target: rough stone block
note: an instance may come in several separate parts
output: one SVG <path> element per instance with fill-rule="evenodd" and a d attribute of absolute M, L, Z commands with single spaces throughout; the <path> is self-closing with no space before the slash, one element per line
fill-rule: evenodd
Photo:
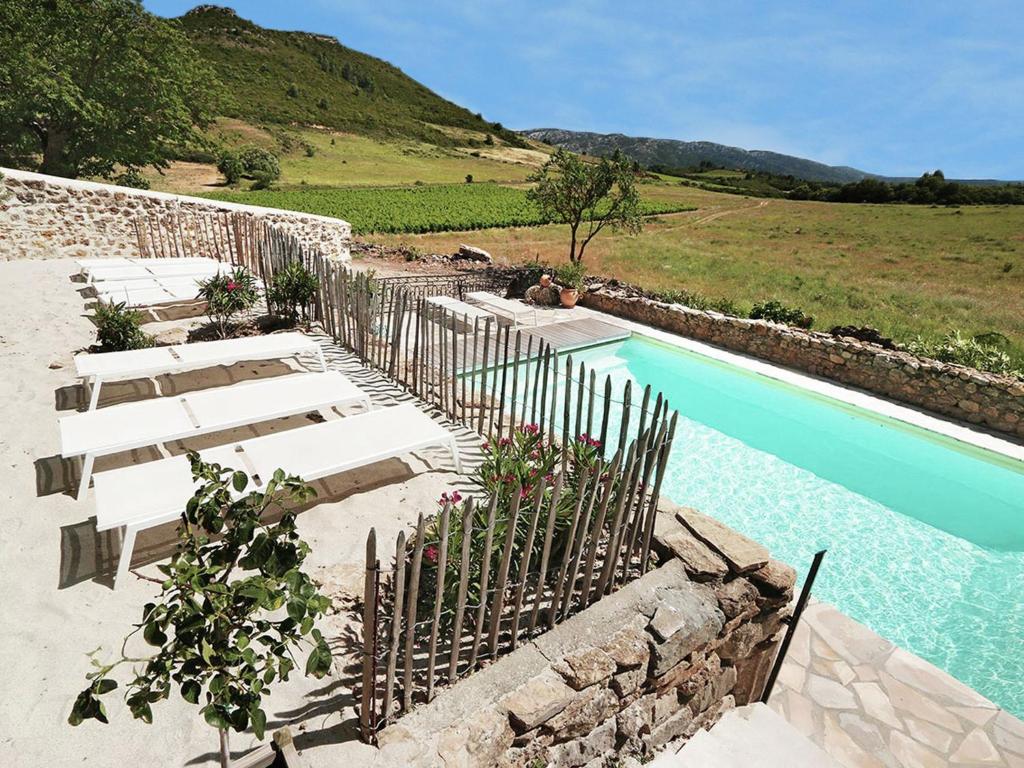
<path fill-rule="evenodd" d="M 653 726 L 650 733 L 642 739 L 649 752 L 654 752 L 670 741 L 684 734 L 693 721 L 693 717 L 689 709 L 684 707 L 659 725 Z"/>
<path fill-rule="evenodd" d="M 663 691 L 669 688 L 674 688 L 678 687 L 700 672 L 704 667 L 705 658 L 701 655 L 697 655 L 694 659 L 683 661 L 671 668 L 662 675 L 652 680 L 652 687 L 658 691 Z"/>
<path fill-rule="evenodd" d="M 518 733 L 530 730 L 544 723 L 566 708 L 574 700 L 576 693 L 561 678 L 553 673 L 546 673 L 529 681 L 503 699 L 501 704 L 512 719 L 513 726 Z"/>
<path fill-rule="evenodd" d="M 651 631 L 661 642 L 654 644 L 652 651 L 653 664 L 652 676 L 660 676 L 695 651 L 704 646 L 717 636 L 722 628 L 725 619 L 713 596 L 697 591 L 672 590 L 662 593 L 663 603 L 656 612 L 651 622 Z"/>
<path fill-rule="evenodd" d="M 723 559 L 706 545 L 694 536 L 684 526 L 679 526 L 660 537 L 661 542 L 682 562 L 686 571 L 695 581 L 711 581 L 723 579 L 729 572 L 728 567 Z"/>
<path fill-rule="evenodd" d="M 752 615 L 757 611 L 756 601 L 759 596 L 759 592 L 750 582 L 742 578 L 735 578 L 715 588 L 715 593 L 719 606 L 727 619 L 731 620 L 745 613 Z"/>
<path fill-rule="evenodd" d="M 548 767 L 553 768 L 577 768 L 605 755 L 615 749 L 616 722 L 615 718 L 610 718 L 605 722 L 593 729 L 585 740 L 576 740 L 553 746 L 548 751 Z"/>
<path fill-rule="evenodd" d="M 745 658 L 759 642 L 764 639 L 762 626 L 756 623 L 750 622 L 739 625 L 719 646 L 716 650 L 721 659 L 731 661 Z"/>
<path fill-rule="evenodd" d="M 616 670 L 616 662 L 604 651 L 597 648 L 585 648 L 566 656 L 559 662 L 554 665 L 554 669 L 560 674 L 570 686 L 576 690 L 580 690 L 608 679 Z"/>
<path fill-rule="evenodd" d="M 636 739 L 649 732 L 653 722 L 653 709 L 657 695 L 652 693 L 645 695 L 622 710 L 616 717 L 619 737 L 625 740 Z"/>
<path fill-rule="evenodd" d="M 553 734 L 555 744 L 584 736 L 589 733 L 600 723 L 613 716 L 619 708 L 619 699 L 610 689 L 594 686 L 582 692 L 559 713 L 550 719 L 544 726 L 543 731 Z"/>
<path fill-rule="evenodd" d="M 762 568 L 770 559 L 766 548 L 737 532 L 715 519 L 688 508 L 681 508 L 676 511 L 676 518 L 699 539 L 723 557 L 733 572 L 742 574 Z"/>
<path fill-rule="evenodd" d="M 646 678 L 646 669 L 638 667 L 617 674 L 612 677 L 609 686 L 616 694 L 620 699 L 625 698 L 636 691 L 639 690 Z"/>
<path fill-rule="evenodd" d="M 657 696 L 654 702 L 653 713 L 652 718 L 655 725 L 663 722 L 680 710 L 684 706 L 680 699 L 677 690 L 673 689 L 665 693 Z"/>
<path fill-rule="evenodd" d="M 791 595 L 796 581 L 796 572 L 790 565 L 777 560 L 771 559 L 759 569 L 750 572 L 748 578 L 757 585 L 763 594 L 772 596 Z"/>
<path fill-rule="evenodd" d="M 437 752 L 446 768 L 490 768 L 512 746 L 514 735 L 507 716 L 493 709 L 488 709 L 479 713 L 472 719 L 448 728 L 439 735 Z"/>
<path fill-rule="evenodd" d="M 629 628 L 617 631 L 610 641 L 601 648 L 616 664 L 620 670 L 646 666 L 650 656 L 649 635 L 641 629 L 635 628 Z"/>

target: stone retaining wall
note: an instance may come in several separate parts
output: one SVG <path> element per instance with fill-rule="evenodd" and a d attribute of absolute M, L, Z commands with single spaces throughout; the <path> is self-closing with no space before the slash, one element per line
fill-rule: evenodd
<path fill-rule="evenodd" d="M 849 385 L 944 415 L 1024 439 L 1024 381 L 1014 377 L 988 373 L 969 368 L 916 357 L 906 352 L 891 350 L 849 338 L 839 338 L 759 320 L 743 319 L 600 289 L 580 295 L 581 305 Z"/>
<path fill-rule="evenodd" d="M 141 190 L 0 168 L 0 198 L 4 190 L 9 194 L 0 203 L 0 260 L 30 258 L 138 257 L 139 248 L 132 222 L 136 216 L 144 214 L 236 212 L 271 221 L 309 245 L 318 246 L 327 257 L 348 261 L 352 229 L 346 221 L 307 214 Z"/>
<path fill-rule="evenodd" d="M 725 710 L 759 698 L 782 635 L 782 623 L 789 610 L 795 575 L 790 567 L 769 558 L 766 549 L 695 511 L 663 503 L 656 526 L 657 550 L 664 564 L 488 667 L 457 683 L 380 733 L 380 765 L 427 766 L 503 766 L 507 768 L 544 765 L 566 768 L 601 765 L 610 757 L 647 759 L 670 741 L 684 739 L 713 724 Z"/>

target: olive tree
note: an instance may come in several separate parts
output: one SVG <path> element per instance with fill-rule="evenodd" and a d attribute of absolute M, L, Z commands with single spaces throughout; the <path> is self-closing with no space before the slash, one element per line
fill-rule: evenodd
<path fill-rule="evenodd" d="M 612 158 L 603 158 L 596 162 L 588 162 L 578 155 L 560 149 L 528 180 L 535 184 L 528 192 L 528 196 L 540 209 L 545 218 L 567 224 L 570 230 L 569 261 L 574 264 L 582 263 L 584 251 L 593 238 L 606 226 L 635 234 L 640 231 L 642 222 L 639 195 L 636 186 L 636 174 L 632 162 L 616 153 Z"/>
<path fill-rule="evenodd" d="M 212 119 L 218 85 L 211 69 L 201 60 L 176 24 L 147 12 L 139 0 L 4 0 L 0 5 L 0 148 L 5 162 L 64 177 L 97 176 L 108 178 L 148 166 L 165 167 L 176 148 L 202 141 L 198 130 Z"/>
<path fill-rule="evenodd" d="M 125 638 L 118 656 L 109 662 L 98 659 L 99 649 L 91 654 L 94 670 L 87 675 L 88 686 L 78 694 L 68 721 L 75 726 L 87 719 L 108 722 L 102 696 L 120 687 L 110 673 L 125 664 L 134 666 L 134 676 L 126 685 L 125 700 L 134 718 L 152 722 L 152 704 L 168 698 L 175 687 L 186 702 L 196 705 L 207 723 L 219 731 L 222 766 L 229 766 L 228 731 L 244 732 L 250 726 L 258 738 L 263 738 L 267 717 L 261 703 L 275 682 L 286 681 L 297 663 L 293 652 L 302 644 L 310 647 L 304 672 L 319 679 L 329 673 L 332 653 L 314 622 L 331 606 L 302 568 L 310 547 L 297 536 L 295 507 L 316 493 L 299 479 L 278 470 L 262 489 L 249 491 L 250 480 L 246 474 L 203 462 L 191 453 L 192 473 L 200 485 L 181 516 L 175 553 L 169 563 L 158 566 L 164 577 L 159 598 L 143 607 L 141 620 Z M 152 650 L 147 654 L 128 650 L 144 643 Z"/>

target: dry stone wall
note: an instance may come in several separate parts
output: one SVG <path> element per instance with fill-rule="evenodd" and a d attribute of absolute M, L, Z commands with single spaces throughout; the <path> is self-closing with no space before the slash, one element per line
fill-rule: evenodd
<path fill-rule="evenodd" d="M 1024 381 L 1015 377 L 988 373 L 969 368 L 916 357 L 903 351 L 891 350 L 850 338 L 835 337 L 758 320 L 743 319 L 656 301 L 603 288 L 585 293 L 579 300 L 582 305 L 849 385 L 1024 440 Z"/>
<path fill-rule="evenodd" d="M 380 765 L 435 766 L 501 766 L 509 768 L 543 765 L 565 768 L 602 765 L 631 756 L 644 761 L 669 742 L 684 739 L 713 724 L 726 709 L 759 699 L 778 648 L 793 592 L 795 573 L 791 568 L 770 558 L 766 549 L 696 511 L 662 503 L 656 527 L 656 547 L 663 564 L 488 667 L 464 679 L 380 733 Z"/>
<path fill-rule="evenodd" d="M 351 236 L 351 225 L 340 219 L 128 188 L 0 168 L 3 177 L 0 186 L 8 194 L 0 203 L 0 260 L 30 258 L 136 257 L 140 255 L 132 219 L 143 214 L 198 213 L 240 213 L 269 221 L 297 237 L 306 244 L 318 247 L 328 257 L 348 261 Z"/>

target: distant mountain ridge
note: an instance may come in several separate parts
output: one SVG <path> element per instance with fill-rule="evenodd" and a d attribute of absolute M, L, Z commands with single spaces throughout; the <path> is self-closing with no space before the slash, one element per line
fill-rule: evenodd
<path fill-rule="evenodd" d="M 646 166 L 659 164 L 670 167 L 696 167 L 702 162 L 708 162 L 718 167 L 743 170 L 766 172 L 778 175 L 789 175 L 810 181 L 841 183 L 856 182 L 868 177 L 882 178 L 857 169 L 844 166 L 832 166 L 803 158 L 765 150 L 748 150 L 707 141 L 687 141 L 573 131 L 551 128 L 521 131 L 525 136 L 576 152 L 599 156 L 610 154 L 616 150 Z"/>

